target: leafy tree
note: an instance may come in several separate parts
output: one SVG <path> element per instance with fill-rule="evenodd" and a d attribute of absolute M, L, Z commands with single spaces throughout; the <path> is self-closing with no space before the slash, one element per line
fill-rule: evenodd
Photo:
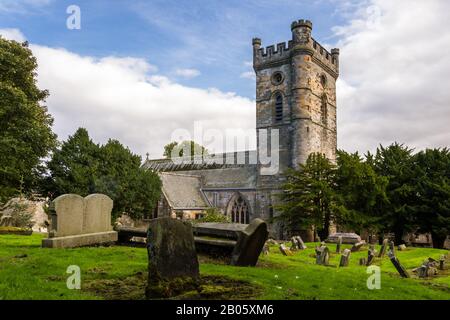
<path fill-rule="evenodd" d="M 172 142 L 168 144 L 164 147 L 164 151 L 163 156 L 168 159 L 171 159 L 174 155 L 177 157 L 181 157 L 198 156 L 202 155 L 203 156 L 208 154 L 208 150 L 204 147 L 194 141 L 182 141 L 181 143 L 177 142 Z M 185 150 L 190 150 L 190 155 L 185 155 Z"/>
<path fill-rule="evenodd" d="M 289 169 L 286 173 L 286 181 L 282 186 L 283 191 L 280 195 L 280 203 L 274 207 L 280 211 L 280 215 L 274 218 L 274 220 L 283 222 L 286 227 L 291 230 L 297 230 L 298 228 L 307 229 L 314 226 L 322 240 L 327 238 L 331 223 L 335 221 L 333 210 L 338 199 L 335 189 L 335 180 L 336 168 L 323 154 L 317 153 L 311 153 L 305 164 L 300 164 L 299 170 Z"/>
<path fill-rule="evenodd" d="M 0 37 L 0 155 L 0 182 L 0 201 L 17 194 L 22 179 L 25 193 L 30 192 L 35 185 L 41 168 L 42 159 L 56 146 L 56 136 L 52 131 L 53 120 L 46 107 L 41 105 L 49 94 L 46 90 L 40 90 L 37 86 L 36 74 L 37 64 L 36 60 L 26 42 L 21 44 L 15 41 L 9 41 Z"/>
<path fill-rule="evenodd" d="M 386 188 L 388 181 L 386 177 L 382 177 L 376 174 L 373 168 L 360 157 L 358 153 L 351 154 L 344 151 L 338 151 L 337 155 L 336 190 L 339 195 L 340 200 L 337 209 L 339 211 L 337 223 L 359 232 L 364 229 L 370 230 L 375 232 L 382 228 L 379 215 L 380 207 L 387 201 L 386 194 Z"/>
<path fill-rule="evenodd" d="M 90 139 L 86 129 L 80 128 L 67 141 L 63 142 L 60 148 L 56 150 L 47 165 L 50 175 L 46 178 L 47 191 L 52 192 L 54 197 L 66 193 L 74 193 L 84 196 L 94 193 L 103 193 L 111 197 L 114 201 L 113 214 L 114 218 L 123 213 L 127 213 L 134 218 L 140 218 L 145 214 L 152 211 L 160 195 L 161 183 L 158 176 L 154 173 L 141 168 L 141 157 L 134 154 L 117 140 L 110 140 L 102 146 L 96 144 Z"/>
<path fill-rule="evenodd" d="M 416 200 L 414 203 L 414 213 L 415 221 L 418 227 L 418 232 L 430 232 L 433 240 L 433 247 L 442 249 L 446 238 L 450 233 L 450 153 L 448 149 L 443 149 L 427 149 L 416 154 L 413 158 L 414 163 L 413 168 L 414 173 L 413 183 Z"/>
<path fill-rule="evenodd" d="M 411 205 L 415 198 L 415 191 L 412 185 L 412 179 L 414 174 L 412 166 L 412 150 L 401 144 L 395 143 L 385 148 L 382 146 L 378 147 L 375 155 L 367 153 L 367 161 L 374 169 L 377 174 L 386 178 L 388 182 L 386 188 L 387 201 L 382 204 L 378 209 L 378 214 L 380 218 L 381 230 L 384 232 L 393 232 L 395 235 L 395 243 L 400 244 L 404 234 L 414 230 L 414 219 Z"/>

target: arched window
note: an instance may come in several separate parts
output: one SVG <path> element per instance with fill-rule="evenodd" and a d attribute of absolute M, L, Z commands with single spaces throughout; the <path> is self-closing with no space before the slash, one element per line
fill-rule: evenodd
<path fill-rule="evenodd" d="M 247 202 L 243 197 L 242 195 L 238 195 L 231 200 L 232 202 L 230 203 L 231 207 L 229 212 L 231 216 L 231 220 L 233 223 L 237 223 L 248 224 L 250 216 L 248 203 Z"/>
<path fill-rule="evenodd" d="M 278 122 L 282 121 L 283 119 L 283 98 L 281 94 L 279 93 L 277 93 L 275 97 L 275 121 Z"/>
<path fill-rule="evenodd" d="M 321 105 L 321 122 L 326 125 L 327 125 L 328 109 L 328 104 L 326 95 L 325 94 L 322 98 Z"/>

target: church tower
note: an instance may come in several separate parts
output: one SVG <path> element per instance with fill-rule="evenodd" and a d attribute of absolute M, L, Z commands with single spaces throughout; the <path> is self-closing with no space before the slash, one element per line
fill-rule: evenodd
<path fill-rule="evenodd" d="M 279 154 L 279 170 L 268 174 L 264 164 L 258 161 L 257 194 L 257 205 L 262 218 L 270 218 L 276 214 L 273 206 L 277 201 L 276 196 L 283 181 L 283 174 L 287 168 L 297 168 L 299 164 L 305 162 L 310 153 L 317 152 L 323 153 L 332 161 L 336 160 L 337 137 L 336 126 L 336 82 L 339 72 L 339 49 L 333 49 L 329 52 L 312 38 L 312 23 L 307 20 L 297 20 L 291 24 L 292 38 L 288 43 L 280 43 L 262 48 L 260 38 L 253 38 L 253 66 L 256 73 L 256 113 L 257 143 L 258 157 L 268 149 Z M 271 134 L 276 136 L 277 131 L 279 138 L 279 146 L 278 150 L 271 149 L 270 138 Z M 267 139 L 262 138 L 266 132 L 270 135 Z M 283 233 L 278 229 L 275 233 Z"/>

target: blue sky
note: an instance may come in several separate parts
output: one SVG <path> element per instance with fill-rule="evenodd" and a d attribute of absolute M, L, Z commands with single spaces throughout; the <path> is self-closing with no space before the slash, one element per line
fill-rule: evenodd
<path fill-rule="evenodd" d="M 80 126 L 87 128 L 94 141 L 102 143 L 111 138 L 117 139 L 141 155 L 161 156 L 164 144 L 176 139 L 177 129 L 192 131 L 198 123 L 207 130 L 245 130 L 255 133 L 255 81 L 251 66 L 252 56 L 251 39 L 260 36 L 264 47 L 291 39 L 290 23 L 298 19 L 313 20 L 313 37 L 326 47 L 340 47 L 340 74 L 337 84 L 337 111 L 338 147 L 350 151 L 371 152 L 380 144 L 386 145 L 396 141 L 420 150 L 429 147 L 448 147 L 450 139 L 450 115 L 448 81 L 450 77 L 450 60 L 445 53 L 450 51 L 450 27 L 448 20 L 450 1 L 446 0 L 235 0 L 218 1 L 130 0 L 67 1 L 63 0 L 0 0 L 0 36 L 20 41 L 27 40 L 38 61 L 38 85 L 51 91 L 46 103 L 55 120 L 54 130 L 62 141 Z M 78 5 L 81 10 L 81 30 L 66 29 L 68 5 Z M 228 149 L 220 141 L 212 146 L 214 152 Z"/>
<path fill-rule="evenodd" d="M 325 43 L 334 43 L 337 39 L 332 37 L 331 27 L 343 23 L 344 19 L 335 3 L 328 1 L 292 1 L 288 0 L 272 1 L 261 0 L 241 1 L 232 0 L 222 1 L 176 1 L 172 0 L 132 1 L 127 0 L 73 1 L 38 1 L 26 3 L 20 8 L 0 12 L 0 28 L 19 28 L 30 42 L 53 47 L 62 47 L 79 54 L 99 57 L 112 55 L 117 56 L 132 56 L 146 59 L 149 63 L 158 67 L 160 73 L 169 77 L 176 77 L 174 70 L 180 67 L 199 70 L 202 75 L 189 79 L 178 79 L 179 83 L 205 88 L 214 87 L 226 92 L 231 91 L 250 98 L 254 97 L 254 80 L 240 77 L 240 75 L 251 70 L 248 64 L 252 59 L 251 39 L 255 36 L 262 37 L 264 46 L 290 40 L 290 22 L 300 18 L 306 18 L 317 22 L 314 27 L 315 37 Z M 73 3 L 80 7 L 82 16 L 81 30 L 67 30 L 66 25 L 66 8 Z"/>

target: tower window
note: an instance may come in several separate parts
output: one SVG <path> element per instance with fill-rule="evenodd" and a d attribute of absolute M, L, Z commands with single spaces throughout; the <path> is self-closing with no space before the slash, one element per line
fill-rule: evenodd
<path fill-rule="evenodd" d="M 281 94 L 279 92 L 275 97 L 275 119 L 277 122 L 282 121 L 283 117 L 283 98 Z"/>
<path fill-rule="evenodd" d="M 327 124 L 328 108 L 327 97 L 325 95 L 322 97 L 321 108 L 321 122 L 326 125 Z"/>
<path fill-rule="evenodd" d="M 322 86 L 325 88 L 327 84 L 327 78 L 323 73 L 320 77 L 320 81 Z"/>

